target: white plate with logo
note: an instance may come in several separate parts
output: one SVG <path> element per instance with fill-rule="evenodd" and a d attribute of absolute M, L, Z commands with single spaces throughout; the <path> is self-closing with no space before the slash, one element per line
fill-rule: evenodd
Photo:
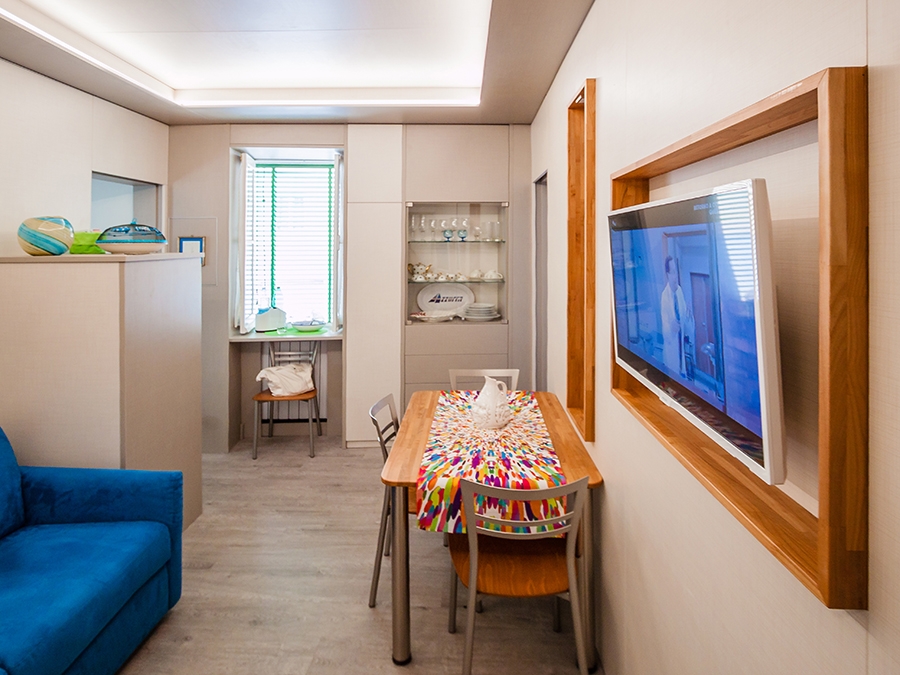
<path fill-rule="evenodd" d="M 417 304 L 422 311 L 429 312 L 436 310 L 451 311 L 462 311 L 474 301 L 474 294 L 471 289 L 462 284 L 442 283 L 428 284 L 418 293 Z"/>

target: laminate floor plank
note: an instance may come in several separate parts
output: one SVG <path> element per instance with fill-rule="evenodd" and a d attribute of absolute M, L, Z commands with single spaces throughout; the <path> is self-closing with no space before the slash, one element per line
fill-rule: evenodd
<path fill-rule="evenodd" d="M 278 437 L 261 441 L 258 461 L 250 458 L 250 441 L 244 442 L 229 454 L 203 456 L 203 513 L 183 535 L 183 597 L 121 671 L 122 675 L 344 675 L 352 673 L 407 675 L 455 675 L 461 671 L 465 629 L 465 608 L 459 607 L 457 634 L 447 633 L 449 555 L 439 534 L 420 531 L 410 524 L 410 572 L 412 663 L 400 668 L 391 662 L 390 558 L 384 559 L 376 609 L 367 605 L 383 492 L 380 449 L 343 449 L 338 438 L 317 438 L 315 458 L 308 458 L 305 437 Z M 577 673 L 571 619 L 565 615 L 562 634 L 552 632 L 552 598 L 522 600 L 487 597 L 477 623 L 473 673 L 563 675 Z"/>

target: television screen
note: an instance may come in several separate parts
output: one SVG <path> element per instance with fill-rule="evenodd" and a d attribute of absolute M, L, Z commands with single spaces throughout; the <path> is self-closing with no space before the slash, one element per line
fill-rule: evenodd
<path fill-rule="evenodd" d="M 652 202 L 616 211 L 609 215 L 614 304 L 615 354 L 618 363 L 764 480 L 772 484 L 784 481 L 782 402 L 774 286 L 771 269 L 771 224 L 764 180 L 756 179 L 734 183 L 689 197 Z"/>

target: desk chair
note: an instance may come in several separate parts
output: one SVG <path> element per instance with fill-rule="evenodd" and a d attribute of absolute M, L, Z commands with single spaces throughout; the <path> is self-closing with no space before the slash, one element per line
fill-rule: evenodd
<path fill-rule="evenodd" d="M 451 577 L 449 630 L 454 633 L 457 598 L 457 578 L 468 587 L 467 624 L 463 675 L 471 674 L 477 597 L 479 593 L 510 597 L 530 597 L 565 594 L 571 603 L 579 671 L 583 675 L 587 675 L 584 627 L 582 619 L 576 572 L 576 553 L 577 533 L 587 498 L 588 478 L 584 477 L 576 482 L 553 488 L 520 490 L 490 487 L 464 479 L 460 481 L 463 513 L 467 527 L 467 534 L 451 534 L 449 547 L 453 566 Z M 526 510 L 502 517 L 480 513 L 476 505 L 476 495 L 512 501 L 529 502 L 550 499 L 565 499 L 565 513 L 541 520 L 520 517 Z M 528 532 L 499 531 L 488 527 L 516 525 L 527 522 Z"/>
<path fill-rule="evenodd" d="M 261 433 L 261 421 L 260 417 L 261 409 L 264 404 L 269 404 L 269 437 L 273 437 L 273 431 L 275 404 L 282 402 L 303 401 L 307 403 L 309 431 L 309 457 L 315 457 L 313 423 L 315 418 L 317 434 L 322 436 L 322 430 L 315 381 L 315 371 L 319 348 L 319 341 L 309 341 L 310 348 L 292 348 L 276 347 L 274 342 L 268 342 L 268 366 L 286 365 L 293 363 L 309 363 L 312 369 L 313 390 L 294 395 L 280 396 L 273 395 L 268 388 L 253 396 L 254 406 L 254 438 L 252 454 L 253 460 L 257 459 L 257 448 L 258 438 Z"/>
<path fill-rule="evenodd" d="M 399 429 L 399 423 L 393 396 L 389 394 L 374 404 L 369 411 L 369 415 L 375 427 L 377 436 L 383 455 L 383 462 L 387 461 L 390 450 L 389 444 L 393 441 Z M 391 496 L 390 487 L 385 484 L 382 512 L 373 575 L 370 590 L 369 607 L 375 607 L 378 583 L 380 576 L 382 556 L 388 556 L 390 552 L 390 541 L 389 530 L 391 507 Z M 411 514 L 416 514 L 416 495 L 414 489 L 409 489 L 408 510 Z M 389 419 L 382 412 L 387 408 L 389 412 Z M 382 423 L 379 419 L 379 415 L 388 421 Z"/>
<path fill-rule="evenodd" d="M 478 386 L 479 390 L 484 383 L 483 377 L 488 376 L 495 378 L 505 378 L 509 379 L 508 388 L 511 392 L 517 389 L 519 373 L 519 369 L 452 369 L 449 371 L 451 391 L 459 388 L 458 383 L 459 380 L 467 381 L 480 379 Z"/>

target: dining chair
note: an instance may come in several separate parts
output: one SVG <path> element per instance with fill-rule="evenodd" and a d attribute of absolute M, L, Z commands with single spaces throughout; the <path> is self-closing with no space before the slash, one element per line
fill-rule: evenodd
<path fill-rule="evenodd" d="M 369 411 L 370 419 L 375 427 L 384 462 L 388 459 L 391 445 L 399 430 L 399 424 L 393 394 L 388 394 L 373 405 Z M 373 573 L 370 589 L 369 607 L 375 607 L 378 584 L 380 576 L 382 557 L 390 555 L 390 536 L 391 494 L 389 486 L 385 485 L 380 526 Z M 408 504 L 409 513 L 416 514 L 416 499 L 415 490 L 410 489 Z"/>
<path fill-rule="evenodd" d="M 268 404 L 269 415 L 268 419 L 269 437 L 273 437 L 273 429 L 275 413 L 275 405 L 282 402 L 303 401 L 307 403 L 309 431 L 309 457 L 315 457 L 313 421 L 315 418 L 316 432 L 321 437 L 322 429 L 315 380 L 315 371 L 318 357 L 319 341 L 309 341 L 309 348 L 304 348 L 302 342 L 298 348 L 277 346 L 272 342 L 268 343 L 268 366 L 287 365 L 293 363 L 309 363 L 312 369 L 313 390 L 293 395 L 275 396 L 268 388 L 253 396 L 254 406 L 254 434 L 252 458 L 257 460 L 257 449 L 258 439 L 261 434 L 261 409 L 264 404 Z"/>
<path fill-rule="evenodd" d="M 514 392 L 517 388 L 519 373 L 519 369 L 449 369 L 451 391 L 459 388 L 458 384 L 460 380 L 465 382 L 476 381 L 480 378 L 487 376 L 495 378 L 505 378 L 509 380 L 508 385 L 509 390 Z M 479 389 L 483 384 L 483 378 L 478 384 Z"/>
<path fill-rule="evenodd" d="M 467 621 L 463 675 L 471 674 L 477 598 L 479 594 L 513 597 L 530 597 L 554 595 L 567 597 L 571 604 L 579 672 L 587 675 L 586 644 L 576 569 L 576 552 L 577 534 L 587 498 L 588 477 L 571 483 L 544 489 L 511 489 L 485 486 L 466 479 L 460 481 L 463 517 L 467 525 L 467 534 L 451 534 L 449 547 L 453 566 L 451 577 L 449 630 L 455 632 L 458 579 L 468 588 Z M 565 506 L 561 513 L 544 517 L 527 517 L 532 508 L 507 508 L 503 514 L 496 510 L 486 511 L 476 504 L 476 496 L 524 504 L 552 499 Z"/>

